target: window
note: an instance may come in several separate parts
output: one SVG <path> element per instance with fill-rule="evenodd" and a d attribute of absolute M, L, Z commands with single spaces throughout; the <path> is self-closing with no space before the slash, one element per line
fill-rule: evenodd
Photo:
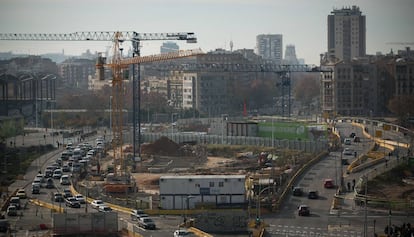
<path fill-rule="evenodd" d="M 209 182 L 209 187 L 214 187 L 214 182 Z"/>
<path fill-rule="evenodd" d="M 224 187 L 224 182 L 219 182 L 219 187 Z"/>

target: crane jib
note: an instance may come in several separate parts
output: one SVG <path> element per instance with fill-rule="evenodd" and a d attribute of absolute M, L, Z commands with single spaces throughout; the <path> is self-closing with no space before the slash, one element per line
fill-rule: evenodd
<path fill-rule="evenodd" d="M 0 33 L 0 40 L 21 41 L 113 41 L 116 35 L 118 36 L 117 40 L 124 41 L 129 41 L 152 40 L 186 40 L 190 42 L 196 42 L 197 38 L 195 37 L 194 33 L 190 32 L 170 33 L 139 33 L 131 31 L 86 31 L 82 32 L 66 33 L 59 34 L 61 33 Z"/>

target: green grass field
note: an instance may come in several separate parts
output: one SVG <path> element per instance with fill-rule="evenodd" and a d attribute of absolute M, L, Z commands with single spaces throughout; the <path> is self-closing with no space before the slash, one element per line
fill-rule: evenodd
<path fill-rule="evenodd" d="M 295 122 L 263 122 L 265 123 L 260 123 L 258 124 L 259 128 L 258 136 L 261 137 L 267 137 L 271 138 L 272 136 L 272 123 L 273 125 L 273 135 L 275 139 L 282 139 L 295 140 L 299 139 L 301 140 L 305 140 L 309 139 L 308 130 L 307 124 L 303 123 Z"/>

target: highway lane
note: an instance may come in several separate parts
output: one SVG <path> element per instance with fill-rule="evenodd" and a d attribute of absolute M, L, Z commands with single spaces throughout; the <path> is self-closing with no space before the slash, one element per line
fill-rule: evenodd
<path fill-rule="evenodd" d="M 340 213 L 336 212 L 331 212 L 331 207 L 333 203 L 333 198 L 337 190 L 324 188 L 323 184 L 325 179 L 333 179 L 336 185 L 341 185 L 341 176 L 348 177 L 346 173 L 346 165 L 342 165 L 341 158 L 348 158 L 350 163 L 355 157 L 353 156 L 344 156 L 341 151 L 330 152 L 330 154 L 311 167 L 302 175 L 294 185 L 302 187 L 304 191 L 304 195 L 300 197 L 291 195 L 285 200 L 281 206 L 281 210 L 276 214 L 270 215 L 265 217 L 265 222 L 269 223 L 267 230 L 272 236 L 286 236 L 287 233 L 290 236 L 308 236 L 317 235 L 324 236 L 336 234 L 339 236 L 361 236 L 362 230 L 361 221 L 357 218 L 342 218 Z M 357 143 L 352 142 L 351 145 L 343 145 L 343 147 L 347 147 L 357 152 L 357 155 L 367 152 L 371 144 L 370 141 L 362 136 L 362 130 L 347 124 L 340 123 L 336 125 L 343 137 L 348 137 L 353 132 L 361 138 L 361 142 Z M 310 208 L 310 216 L 299 216 L 297 209 L 300 204 L 307 204 Z M 307 195 L 310 190 L 316 190 L 319 194 L 319 199 L 308 199 Z M 347 187 L 347 182 L 353 182 L 345 177 L 344 182 L 345 189 Z"/>
<path fill-rule="evenodd" d="M 38 166 L 26 174 L 27 184 L 25 189 L 27 194 L 32 198 L 35 198 L 48 203 L 61 207 L 66 213 L 74 213 L 97 212 L 90 204 L 81 204 L 81 208 L 75 208 L 67 207 L 64 202 L 56 202 L 52 201 L 53 193 L 58 192 L 63 192 L 63 189 L 70 187 L 67 185 L 61 185 L 58 179 L 53 179 L 54 183 L 54 188 L 48 189 L 43 186 L 40 191 L 40 194 L 31 194 L 31 183 L 38 172 L 39 168 L 44 173 L 45 168 L 55 163 L 56 159 L 59 158 L 63 150 L 48 155 L 47 158 L 37 162 Z M 184 219 L 180 216 L 150 216 L 155 222 L 157 226 L 157 230 L 148 230 L 141 228 L 137 228 L 139 233 L 143 236 L 165 236 L 172 235 L 175 230 L 178 229 L 178 224 Z M 48 217 L 44 222 L 50 226 L 52 213 L 49 209 L 30 204 L 25 212 L 30 213 L 37 212 L 44 216 Z M 131 220 L 129 213 L 125 213 L 118 211 L 119 226 L 125 226 L 127 222 L 135 224 L 136 221 Z M 12 225 L 17 229 L 27 229 L 27 225 L 25 221 L 21 221 L 17 217 L 15 222 L 12 221 Z M 25 216 L 25 220 L 31 217 L 37 217 L 32 214 Z M 70 172 L 64 172 L 64 174 L 70 175 Z M 93 143 L 91 139 L 90 143 Z M 31 223 L 37 223 L 36 221 Z"/>

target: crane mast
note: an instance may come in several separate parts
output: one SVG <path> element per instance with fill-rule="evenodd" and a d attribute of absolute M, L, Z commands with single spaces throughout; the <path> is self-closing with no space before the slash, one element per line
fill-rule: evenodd
<path fill-rule="evenodd" d="M 122 59 L 120 44 L 125 41 L 131 41 L 135 56 L 140 56 L 140 42 L 146 40 L 184 40 L 188 43 L 197 43 L 197 38 L 193 32 L 163 33 L 138 33 L 134 31 L 88 31 L 86 32 L 62 33 L 0 33 L 0 40 L 11 41 L 113 41 L 112 57 L 109 64 L 101 65 L 105 62 L 101 62 L 97 67 L 107 66 L 112 69 L 113 76 L 112 81 L 111 112 L 111 129 L 113 133 L 112 146 L 114 153 L 114 161 L 117 167 L 114 169 L 115 181 L 116 188 L 120 180 L 128 189 L 127 176 L 127 170 L 124 161 L 123 151 L 122 147 L 123 143 L 123 102 L 125 94 L 123 82 L 123 69 L 129 66 L 142 63 L 160 61 L 193 56 L 202 54 L 202 50 L 186 50 L 165 54 L 140 57 L 135 57 L 128 59 Z M 133 121 L 134 125 L 134 136 L 133 140 L 135 149 L 135 121 Z M 141 93 L 134 87 L 134 102 L 135 100 L 135 93 Z M 125 194 L 125 190 L 118 190 Z M 134 116 L 135 114 L 135 105 L 134 107 Z M 120 177 L 125 177 L 124 180 Z"/>

